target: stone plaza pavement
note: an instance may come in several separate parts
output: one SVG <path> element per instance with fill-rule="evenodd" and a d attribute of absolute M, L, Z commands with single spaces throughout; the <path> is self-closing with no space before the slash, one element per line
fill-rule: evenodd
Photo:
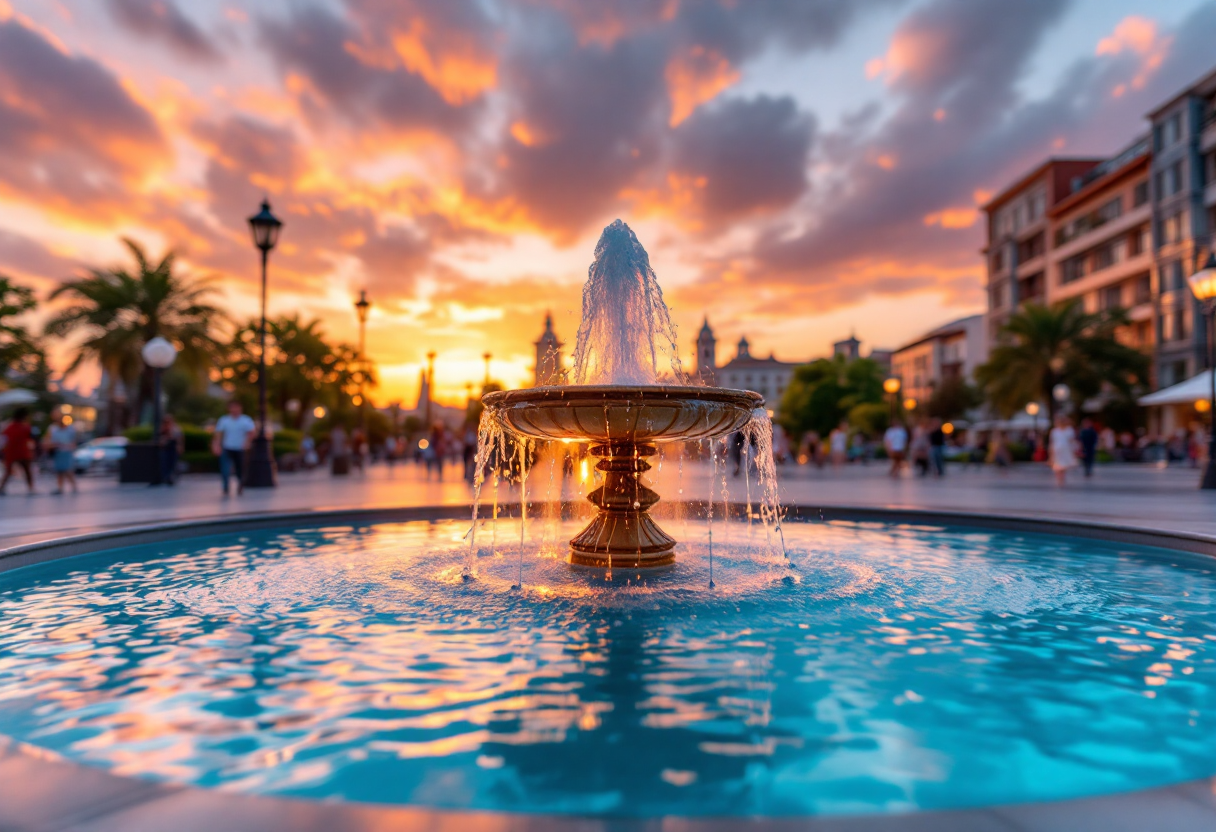
<path fill-rule="evenodd" d="M 788 465 L 778 468 L 783 503 L 831 507 L 929 509 L 1047 519 L 1073 520 L 1216 535 L 1216 493 L 1197 490 L 1200 471 L 1181 466 L 1101 465 L 1089 481 L 1076 474 L 1064 490 L 1055 487 L 1050 470 L 1039 464 L 1022 464 L 1004 473 L 989 467 L 950 467 L 945 478 L 887 477 L 884 465 L 850 465 L 838 470 Z M 208 518 L 263 512 L 465 504 L 471 501 L 471 490 L 452 466 L 443 482 L 427 478 L 425 470 L 412 464 L 375 465 L 365 473 L 335 479 L 325 470 L 282 474 L 277 490 L 247 490 L 243 496 L 222 497 L 217 476 L 187 475 L 173 488 L 117 484 L 112 477 L 82 477 L 80 494 L 49 495 L 53 482 L 46 476 L 38 483 L 41 493 L 27 497 L 21 482 L 10 483 L 7 496 L 0 498 L 0 548 L 89 531 L 167 521 Z M 711 471 L 706 464 L 687 464 L 681 476 L 670 462 L 655 477 L 657 490 L 667 499 L 704 497 Z M 549 485 L 551 473 L 541 465 L 529 480 L 529 500 L 544 499 L 561 487 Z M 727 478 L 732 500 L 745 499 L 744 479 Z M 563 494 L 576 497 L 576 483 L 567 482 Z M 719 478 L 714 498 L 722 492 Z"/>

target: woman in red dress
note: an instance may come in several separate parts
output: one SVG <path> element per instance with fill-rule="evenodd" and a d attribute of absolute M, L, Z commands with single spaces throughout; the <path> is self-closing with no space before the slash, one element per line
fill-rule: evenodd
<path fill-rule="evenodd" d="M 33 455 L 33 446 L 28 408 L 19 408 L 14 411 L 12 418 L 6 427 L 0 432 L 5 438 L 3 454 L 4 468 L 3 477 L 0 481 L 0 495 L 3 495 L 14 468 L 19 466 L 23 469 L 29 492 L 34 494 L 34 487 L 32 467 Z"/>

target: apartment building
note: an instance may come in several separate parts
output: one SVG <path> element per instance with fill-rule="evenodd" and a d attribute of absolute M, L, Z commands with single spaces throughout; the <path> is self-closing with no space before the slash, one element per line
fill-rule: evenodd
<path fill-rule="evenodd" d="M 891 357 L 892 374 L 902 381 L 901 396 L 914 399 L 919 403 L 927 402 L 934 390 L 944 382 L 953 379 L 973 380 L 974 369 L 988 358 L 988 333 L 984 315 L 972 315 L 939 327 L 895 351 Z"/>
<path fill-rule="evenodd" d="M 995 338 L 1013 310 L 1026 301 L 1049 303 L 1079 297 L 1090 312 L 1118 306 L 1128 311 L 1132 324 L 1121 334 L 1128 342 L 1154 354 L 1154 386 L 1165 387 L 1187 379 L 1206 366 L 1206 334 L 1200 312 L 1186 282 L 1212 248 L 1216 229 L 1216 69 L 1147 115 L 1151 131 L 1109 159 L 1048 159 L 986 204 L 988 242 L 983 251 L 988 266 L 989 337 Z"/>
<path fill-rule="evenodd" d="M 1048 253 L 1051 237 L 1049 212 L 1062 200 L 1073 192 L 1074 183 L 1101 163 L 1101 158 L 1074 158 L 1070 159 L 1049 159 L 999 194 L 983 207 L 986 214 L 988 242 L 983 252 L 986 258 L 988 279 L 988 325 L 990 338 L 994 340 L 1011 313 L 1019 304 L 1029 302 L 1048 303 L 1047 291 Z"/>
<path fill-rule="evenodd" d="M 1126 310 L 1132 322 L 1122 334 L 1125 342 L 1151 352 L 1155 343 L 1152 281 L 1153 253 L 1151 237 L 1152 217 L 1149 176 L 1151 139 L 1146 135 L 1112 158 L 1096 166 L 1071 184 L 1073 190 L 1048 212 L 1051 238 L 1048 253 L 1047 301 L 1052 303 L 1078 297 L 1088 312 L 1117 308 Z"/>
<path fill-rule="evenodd" d="M 1152 125 L 1151 187 L 1152 191 L 1156 329 L 1159 341 L 1155 356 L 1156 382 L 1160 388 L 1186 380 L 1206 367 L 1206 332 L 1201 312 L 1187 285 L 1187 277 L 1195 271 L 1211 249 L 1216 221 L 1216 71 L 1212 72 L 1147 115 Z"/>

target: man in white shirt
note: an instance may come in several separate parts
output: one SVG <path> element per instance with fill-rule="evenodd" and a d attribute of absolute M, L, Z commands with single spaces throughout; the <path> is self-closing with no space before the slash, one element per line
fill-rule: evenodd
<path fill-rule="evenodd" d="M 900 422 L 894 422 L 886 431 L 884 435 L 884 446 L 891 461 L 890 476 L 899 477 L 905 462 L 908 442 L 908 434 L 906 429 Z"/>
<path fill-rule="evenodd" d="M 212 441 L 212 450 L 220 458 L 220 469 L 224 495 L 229 495 L 229 479 L 234 472 L 238 480 L 237 489 L 238 495 L 243 493 L 243 488 L 245 452 L 251 443 L 257 427 L 251 417 L 243 413 L 241 404 L 234 399 L 228 403 L 228 413 L 217 420 Z"/>

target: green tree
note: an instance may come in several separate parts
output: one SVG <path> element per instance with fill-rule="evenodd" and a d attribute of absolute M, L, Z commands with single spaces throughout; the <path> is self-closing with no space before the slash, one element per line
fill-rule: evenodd
<path fill-rule="evenodd" d="M 175 343 L 179 350 L 177 366 L 192 373 L 200 387 L 205 381 L 205 372 L 215 359 L 217 350 L 212 328 L 226 318 L 208 299 L 215 289 L 203 281 L 181 276 L 173 271 L 175 256 L 171 251 L 154 264 L 140 245 L 129 239 L 123 239 L 136 268 L 91 269 L 84 277 L 66 281 L 51 294 L 51 299 L 66 298 L 72 302 L 47 323 L 46 332 L 61 337 L 84 333 L 68 372 L 90 359 L 98 361 L 109 377 L 110 431 L 115 431 L 128 421 L 126 414 L 115 420 L 115 383 L 121 381 L 135 396 L 134 413 L 142 413 L 144 402 L 150 400 L 152 385 L 151 370 L 145 366 L 139 353 L 146 342 L 159 335 Z"/>
<path fill-rule="evenodd" d="M 880 365 L 869 359 L 846 360 L 843 356 L 837 355 L 830 359 L 821 359 L 796 368 L 780 404 L 777 420 L 795 442 L 812 430 L 824 437 L 858 405 L 883 402 L 883 373 Z"/>
<path fill-rule="evenodd" d="M 983 395 L 976 387 L 960 377 L 946 379 L 934 389 L 925 406 L 925 411 L 928 415 L 948 421 L 966 416 L 967 412 L 983 403 Z"/>
<path fill-rule="evenodd" d="M 1048 306 L 1028 303 L 1015 312 L 1002 328 L 1000 342 L 991 351 L 988 362 L 977 368 L 976 379 L 994 408 L 1006 417 L 1033 401 L 1043 401 L 1048 409 L 1048 425 L 1054 421 L 1056 403 L 1052 393 L 1055 386 L 1061 383 L 1068 385 L 1075 406 L 1107 389 L 1126 399 L 1133 399 L 1137 387 L 1148 383 L 1149 356 L 1119 341 L 1116 332 L 1129 321 L 1119 308 L 1096 313 L 1085 312 L 1078 298 Z"/>
<path fill-rule="evenodd" d="M 37 307 L 34 293 L 28 288 L 17 284 L 8 277 L 0 274 L 0 380 L 13 380 L 33 371 L 43 358 L 43 352 L 37 338 L 30 334 L 26 327 L 16 319 Z"/>
<path fill-rule="evenodd" d="M 367 390 L 377 385 L 374 364 L 360 360 L 356 350 L 345 344 L 329 345 L 318 319 L 303 323 L 298 315 L 290 315 L 267 321 L 267 395 L 269 407 L 278 414 L 285 427 L 301 430 L 306 415 L 317 405 L 325 405 L 330 413 L 326 419 L 349 426 L 357 410 L 353 400 L 363 382 Z M 227 348 L 227 361 L 218 376 L 226 388 L 234 391 L 249 412 L 255 412 L 258 392 L 259 342 L 259 321 L 250 321 L 236 331 Z M 290 410 L 288 402 L 298 403 Z"/>

